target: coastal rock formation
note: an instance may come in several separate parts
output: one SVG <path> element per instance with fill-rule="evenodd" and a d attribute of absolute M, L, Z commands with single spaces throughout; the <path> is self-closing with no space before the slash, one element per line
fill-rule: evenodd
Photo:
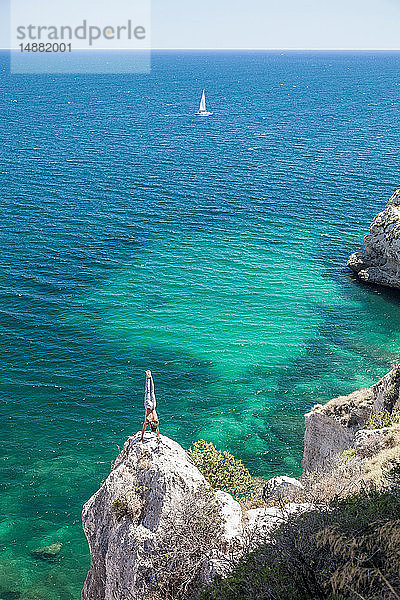
<path fill-rule="evenodd" d="M 395 367 L 376 384 L 369 388 L 356 391 L 346 396 L 341 396 L 330 401 L 324 405 L 316 405 L 310 412 L 305 415 L 305 429 L 304 452 L 302 465 L 305 472 L 318 470 L 322 471 L 329 470 L 334 458 L 349 448 L 354 447 L 357 433 L 364 428 L 365 424 L 372 415 L 384 411 L 391 412 L 400 408 L 400 367 Z"/>
<path fill-rule="evenodd" d="M 389 200 L 384 210 L 376 216 L 370 227 L 370 233 L 364 237 L 365 251 L 355 252 L 350 256 L 347 264 L 362 281 L 396 288 L 400 288 L 400 190 L 397 190 Z"/>
<path fill-rule="evenodd" d="M 140 442 L 140 433 L 127 440 L 110 473 L 104 484 L 83 507 L 83 527 L 90 547 L 91 565 L 82 594 L 82 600 L 113 600 L 117 597 L 142 598 L 148 581 L 154 576 L 148 559 L 156 540 L 162 533 L 170 514 L 179 509 L 203 486 L 209 487 L 203 476 L 192 463 L 187 454 L 177 443 L 162 435 L 158 443 L 156 436 L 147 433 L 144 444 Z M 221 493 L 219 498 L 226 521 L 223 525 L 227 542 L 241 532 L 240 506 L 230 497 Z"/>
<path fill-rule="evenodd" d="M 373 385 L 371 389 L 373 393 L 374 403 L 374 412 L 386 411 L 391 412 L 400 410 L 400 366 L 397 366 L 384 376 L 377 384 Z"/>
<path fill-rule="evenodd" d="M 143 444 L 138 433 L 127 440 L 110 473 L 103 485 L 83 507 L 83 527 L 90 547 L 91 567 L 87 576 L 82 594 L 82 600 L 144 600 L 151 589 L 151 582 L 160 574 L 155 572 L 152 560 L 158 541 L 165 538 L 169 531 L 171 515 L 180 519 L 191 509 L 191 503 L 199 491 L 206 489 L 215 504 L 215 513 L 221 528 L 217 547 L 208 547 L 199 575 L 200 582 L 205 584 L 210 582 L 217 573 L 224 575 L 232 561 L 232 556 L 240 557 L 243 548 L 256 527 L 258 533 L 268 531 L 285 516 L 279 508 L 257 511 L 249 511 L 245 519 L 239 504 L 226 492 L 212 490 L 182 447 L 163 435 L 158 443 L 156 436 L 148 433 Z M 290 512 L 309 508 L 293 504 L 290 508 Z M 181 529 L 181 521 L 176 525 Z"/>
<path fill-rule="evenodd" d="M 341 396 L 330 401 L 324 405 L 316 405 L 310 412 L 305 415 L 305 427 L 304 450 L 302 465 L 304 472 L 318 470 L 323 471 L 329 469 L 334 457 L 351 447 L 354 439 L 355 433 L 363 427 L 373 411 L 373 393 L 371 389 L 364 389 L 352 393 L 347 396 Z"/>
<path fill-rule="evenodd" d="M 295 513 L 313 510 L 302 483 L 289 477 L 277 477 L 265 483 L 266 502 L 279 500 L 279 506 L 265 506 L 242 511 L 242 507 L 226 492 L 213 490 L 182 447 L 169 438 L 148 433 L 141 444 L 139 433 L 127 439 L 104 484 L 83 507 L 83 527 L 90 547 L 91 565 L 82 594 L 82 600 L 148 600 L 168 595 L 152 595 L 155 581 L 160 580 L 159 566 L 167 555 L 169 561 L 179 540 L 187 542 L 196 531 L 193 516 L 206 523 L 206 511 L 212 516 L 211 527 L 215 527 L 216 536 L 208 536 L 208 522 L 194 542 L 202 546 L 202 552 L 195 555 L 196 569 L 192 569 L 191 561 L 185 568 L 196 573 L 194 582 L 209 584 L 217 574 L 225 575 L 240 556 L 268 539 L 271 529 Z M 384 422 L 377 414 L 386 415 L 400 409 L 400 367 L 395 367 L 374 386 L 332 400 L 323 406 L 317 405 L 305 416 L 306 424 L 303 464 L 304 472 L 329 470 L 335 457 L 351 448 L 351 455 L 362 461 L 366 480 L 376 481 L 389 461 L 397 457 L 400 440 L 400 426 L 392 417 Z M 378 422 L 378 429 L 364 429 L 365 425 L 372 415 Z M 305 503 L 283 505 L 289 496 Z M 206 500 L 202 505 L 196 503 L 200 497 Z M 393 425 L 382 427 L 381 422 L 390 424 L 392 419 Z"/>
<path fill-rule="evenodd" d="M 313 510 L 316 507 L 309 503 L 289 503 L 281 506 L 265 507 L 251 509 L 246 512 L 246 530 L 248 549 L 252 550 L 268 538 L 268 534 L 272 529 L 280 524 L 291 516 Z"/>
<path fill-rule="evenodd" d="M 388 427 L 379 429 L 365 430 L 361 430 L 356 433 L 353 446 L 358 457 L 364 458 L 368 458 L 376 455 L 384 449 L 392 447 L 396 444 L 396 440 L 400 435 L 400 425 Z"/>

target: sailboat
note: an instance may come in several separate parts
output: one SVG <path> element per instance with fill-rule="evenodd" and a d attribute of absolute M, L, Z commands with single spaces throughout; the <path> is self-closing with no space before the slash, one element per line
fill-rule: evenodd
<path fill-rule="evenodd" d="M 203 89 L 202 95 L 200 103 L 199 111 L 194 114 L 197 116 L 210 116 L 214 113 L 211 112 L 208 112 L 206 108 L 205 94 L 205 90 Z"/>

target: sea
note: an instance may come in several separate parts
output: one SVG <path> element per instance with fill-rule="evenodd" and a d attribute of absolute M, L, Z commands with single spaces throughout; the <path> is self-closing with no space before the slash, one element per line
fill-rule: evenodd
<path fill-rule="evenodd" d="M 188 448 L 194 440 L 204 439 L 240 458 L 255 476 L 300 475 L 305 413 L 315 404 L 374 383 L 400 358 L 400 297 L 397 292 L 359 284 L 345 266 L 350 252 L 361 249 L 371 221 L 399 185 L 400 123 L 400 54 L 379 52 L 153 52 L 151 74 L 10 75 L 7 53 L 0 54 L 0 383 L 1 417 L 0 493 L 0 600 L 78 600 L 89 565 L 89 551 L 81 526 L 81 506 L 100 486 L 127 437 L 142 428 L 144 369 L 153 370 L 161 432 Z M 31 551 L 52 543 L 63 544 L 54 562 L 32 557 Z M 211 118 L 195 117 L 204 87 Z"/>

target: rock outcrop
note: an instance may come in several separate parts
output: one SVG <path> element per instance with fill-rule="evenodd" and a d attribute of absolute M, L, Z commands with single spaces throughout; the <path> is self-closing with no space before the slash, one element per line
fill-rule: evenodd
<path fill-rule="evenodd" d="M 153 574 L 148 559 L 155 541 L 162 531 L 170 514 L 179 507 L 202 486 L 207 485 L 203 476 L 193 464 L 184 450 L 175 442 L 162 435 L 159 442 L 155 435 L 146 434 L 144 443 L 140 443 L 140 433 L 127 440 L 110 473 L 104 484 L 83 507 L 83 526 L 89 545 L 91 556 L 91 567 L 83 589 L 82 600 L 113 600 L 123 598 L 143 598 L 146 582 Z M 232 514 L 232 518 L 226 522 L 226 532 L 228 540 L 241 531 L 240 507 L 231 497 L 222 499 L 224 514 Z"/>
<path fill-rule="evenodd" d="M 304 472 L 329 470 L 335 458 L 344 451 L 355 446 L 356 435 L 362 429 L 373 414 L 384 411 L 391 412 L 400 408 L 400 367 L 395 367 L 376 384 L 370 388 L 359 390 L 348 395 L 336 398 L 323 405 L 316 405 L 310 412 L 305 415 L 305 430 L 304 451 L 302 464 Z"/>
<path fill-rule="evenodd" d="M 282 506 L 262 507 L 248 510 L 246 513 L 246 523 L 247 541 L 248 549 L 252 550 L 268 537 L 268 533 L 274 528 L 286 520 L 292 515 L 303 513 L 315 509 L 315 506 L 310 503 L 288 503 Z"/>
<path fill-rule="evenodd" d="M 164 538 L 170 524 L 171 514 L 181 518 L 189 508 L 190 502 L 200 490 L 206 490 L 214 501 L 221 530 L 217 548 L 207 548 L 207 553 L 199 575 L 200 582 L 208 584 L 217 573 L 224 574 L 234 551 L 238 559 L 246 539 L 251 533 L 255 522 L 251 514 L 249 518 L 244 519 L 240 505 L 226 492 L 212 490 L 181 446 L 163 435 L 158 442 L 155 434 L 147 433 L 142 444 L 139 433 L 127 440 L 110 473 L 103 485 L 83 507 L 83 526 L 89 545 L 91 557 L 91 565 L 82 594 L 82 600 L 144 600 L 151 589 L 151 581 L 159 575 L 154 570 L 152 559 L 158 541 Z M 279 520 L 279 508 L 257 516 L 257 529 L 262 526 L 266 532 Z M 295 511 L 297 505 L 293 505 L 290 510 Z M 308 509 L 300 505 L 299 510 Z"/>
<path fill-rule="evenodd" d="M 394 426 L 377 429 L 364 429 L 356 433 L 353 446 L 358 457 L 363 458 L 369 458 L 377 455 L 383 450 L 397 445 L 397 440 L 400 436 L 400 425 L 394 425 Z"/>
<path fill-rule="evenodd" d="M 384 376 L 377 384 L 373 385 L 371 389 L 373 394 L 374 404 L 374 413 L 384 411 L 391 412 L 400 410 L 400 366 L 397 366 Z"/>
<path fill-rule="evenodd" d="M 400 288 L 400 190 L 397 190 L 389 200 L 384 210 L 376 216 L 370 227 L 370 233 L 364 237 L 365 250 L 353 253 L 349 258 L 347 266 L 364 282 L 396 288 Z"/>
<path fill-rule="evenodd" d="M 268 480 L 263 487 L 262 494 L 263 500 L 266 501 L 274 500 L 281 501 L 287 498 L 303 489 L 302 483 L 298 480 L 294 478 L 286 476 L 278 476 Z"/>
<path fill-rule="evenodd" d="M 152 596 L 155 581 L 159 578 L 159 563 L 154 558 L 173 554 L 177 539 L 189 539 L 194 528 L 193 506 L 202 523 L 207 510 L 216 524 L 217 535 L 208 537 L 208 524 L 203 528 L 202 553 L 196 555 L 196 581 L 206 585 L 218 574 L 224 576 L 232 565 L 232 560 L 238 560 L 242 554 L 268 538 L 270 530 L 295 512 L 313 510 L 313 504 L 282 504 L 290 498 L 306 499 L 301 481 L 284 476 L 274 478 L 265 483 L 264 500 L 280 505 L 248 509 L 244 515 L 240 505 L 229 493 L 213 490 L 182 447 L 165 436 L 158 438 L 149 432 L 142 444 L 139 433 L 128 438 L 109 475 L 101 487 L 83 507 L 83 527 L 90 547 L 91 565 L 82 594 L 82 600 L 148 600 L 159 596 Z M 366 478 L 374 481 L 375 471 L 381 472 L 388 458 L 397 457 L 400 440 L 400 424 L 373 430 L 363 428 L 368 420 L 379 412 L 390 413 L 400 409 L 400 367 L 396 367 L 371 387 L 332 400 L 323 406 L 317 405 L 305 417 L 306 425 L 303 464 L 304 472 L 329 470 L 338 455 L 349 449 L 361 460 L 367 461 Z M 203 505 L 192 505 L 200 497 L 207 499 Z"/>

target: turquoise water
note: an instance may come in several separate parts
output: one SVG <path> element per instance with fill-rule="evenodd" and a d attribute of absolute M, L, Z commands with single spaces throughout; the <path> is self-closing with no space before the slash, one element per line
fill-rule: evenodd
<path fill-rule="evenodd" d="M 359 247 L 371 221 L 397 187 L 400 95 L 399 54 L 225 53 L 155 54 L 150 76 L 8 76 L 6 56 L 2 54 L 0 111 L 1 151 L 0 299 L 2 451 L 0 465 L 0 600 L 77 600 L 89 564 L 87 546 L 79 523 L 82 504 L 97 489 L 127 436 L 141 427 L 145 367 L 154 372 L 162 432 L 186 446 L 201 436 L 234 453 L 257 475 L 300 474 L 304 412 L 314 404 L 376 381 L 400 355 L 400 306 L 398 293 L 358 285 L 344 266 L 350 252 Z M 50 564 L 30 557 L 29 550 L 59 540 L 64 545 L 58 561 Z M 201 120 L 192 116 L 205 85 L 213 118 Z"/>

